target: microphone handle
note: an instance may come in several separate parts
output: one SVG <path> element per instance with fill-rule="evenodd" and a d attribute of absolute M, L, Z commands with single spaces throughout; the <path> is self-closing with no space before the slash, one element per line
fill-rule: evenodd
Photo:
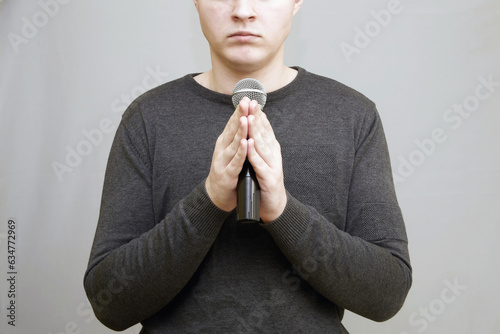
<path fill-rule="evenodd" d="M 237 187 L 237 218 L 239 222 L 251 223 L 252 222 L 260 222 L 260 188 L 258 184 L 255 172 L 247 158 L 239 176 Z"/>

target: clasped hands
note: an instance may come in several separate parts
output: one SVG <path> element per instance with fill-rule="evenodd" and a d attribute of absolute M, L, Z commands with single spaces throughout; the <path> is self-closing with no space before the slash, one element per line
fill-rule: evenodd
<path fill-rule="evenodd" d="M 284 183 L 281 152 L 281 147 L 268 120 L 266 115 L 260 108 L 257 102 L 244 97 L 232 115 L 216 142 L 211 164 L 211 168 L 205 184 L 208 195 L 214 204 L 221 209 L 228 212 L 233 210 L 237 203 L 237 190 L 238 176 L 247 157 L 254 170 L 261 190 L 260 218 L 265 223 L 272 222 L 281 215 L 286 205 L 287 198 Z"/>

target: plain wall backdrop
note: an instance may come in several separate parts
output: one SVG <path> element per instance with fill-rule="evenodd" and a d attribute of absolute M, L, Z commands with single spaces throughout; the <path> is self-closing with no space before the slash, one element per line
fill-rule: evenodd
<path fill-rule="evenodd" d="M 374 323 L 346 311 L 344 324 L 351 333 L 409 334 L 426 333 L 484 334 L 500 332 L 499 244 L 500 202 L 500 2 L 496 0 L 376 0 L 334 1 L 306 0 L 296 19 L 286 47 L 286 64 L 301 66 L 312 72 L 333 78 L 358 90 L 377 103 L 386 132 L 398 196 L 408 230 L 414 282 L 404 307 L 394 318 L 384 323 Z M 82 282 L 97 221 L 105 167 L 111 143 L 123 111 L 134 98 L 151 88 L 189 73 L 206 71 L 210 68 L 209 50 L 198 23 L 198 17 L 192 1 L 127 0 L 93 1 L 63 0 L 2 0 L 0 6 L 0 333 L 95 334 L 112 333 L 95 319 L 85 296 Z M 139 333 L 138 325 L 124 333 Z"/>

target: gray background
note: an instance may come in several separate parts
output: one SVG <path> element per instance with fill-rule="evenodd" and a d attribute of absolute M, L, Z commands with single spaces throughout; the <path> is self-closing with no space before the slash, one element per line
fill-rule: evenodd
<path fill-rule="evenodd" d="M 351 333 L 385 333 L 403 334 L 422 333 L 496 333 L 500 331 L 499 247 L 500 197 L 499 107 L 500 103 L 500 3 L 495 0 L 412 0 L 358 0 L 349 2 L 305 0 L 287 43 L 286 62 L 335 79 L 355 88 L 376 102 L 385 127 L 399 199 L 407 225 L 415 281 L 405 305 L 397 316 L 381 325 L 347 312 L 344 323 Z M 93 317 L 83 290 L 82 281 L 96 225 L 105 164 L 113 136 L 127 102 L 147 89 L 191 72 L 201 72 L 210 68 L 208 47 L 199 27 L 197 14 L 191 1 L 127 0 L 94 1 L 62 0 L 21 1 L 3 0 L 0 6 L 0 333 L 111 333 Z M 8 289 L 7 236 L 9 219 L 16 221 L 16 328 L 7 324 Z M 138 333 L 136 326 L 125 333 Z"/>

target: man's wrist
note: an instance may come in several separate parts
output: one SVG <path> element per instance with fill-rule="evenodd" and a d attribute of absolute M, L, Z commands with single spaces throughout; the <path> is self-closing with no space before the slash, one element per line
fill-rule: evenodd
<path fill-rule="evenodd" d="M 276 203 L 272 211 L 271 212 L 262 214 L 261 219 L 264 224 L 268 224 L 278 219 L 283 213 L 286 207 L 287 203 L 287 195 L 286 191 L 283 191 L 283 195 L 280 196 L 280 200 L 276 202 Z"/>

